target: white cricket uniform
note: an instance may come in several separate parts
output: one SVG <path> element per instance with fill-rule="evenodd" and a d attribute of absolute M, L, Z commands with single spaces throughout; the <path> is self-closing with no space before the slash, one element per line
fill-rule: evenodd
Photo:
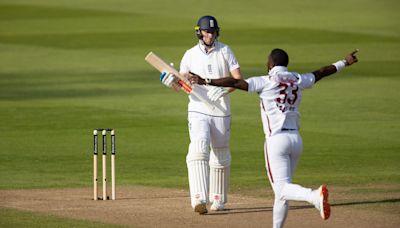
<path fill-rule="evenodd" d="M 231 157 L 229 149 L 230 129 L 231 118 L 229 93 L 215 101 L 217 105 L 222 108 L 211 110 L 202 102 L 193 95 L 189 95 L 188 114 L 188 121 L 190 137 L 191 141 L 186 159 L 188 168 L 189 182 L 191 197 L 191 201 L 193 208 L 198 201 L 205 203 L 216 200 L 221 200 L 224 204 L 227 200 L 227 195 Z M 190 72 L 212 79 L 216 79 L 226 77 L 231 77 L 230 72 L 238 68 L 239 65 L 231 49 L 225 44 L 215 41 L 213 48 L 207 52 L 204 45 L 200 42 L 185 53 L 180 64 L 180 73 L 184 74 Z M 203 97 L 207 97 L 207 92 L 214 86 L 204 85 L 194 85 L 195 92 L 202 93 Z"/>
<path fill-rule="evenodd" d="M 306 201 L 312 203 L 312 190 L 292 183 L 292 177 L 302 150 L 302 140 L 299 131 L 299 117 L 300 119 L 299 107 L 302 96 L 302 91 L 313 86 L 315 82 L 315 77 L 312 73 L 300 74 L 293 72 L 289 72 L 286 67 L 280 66 L 276 66 L 269 71 L 267 76 L 254 77 L 247 79 L 248 87 L 248 92 L 258 92 L 260 99 L 261 114 L 264 132 L 266 137 L 264 149 L 266 168 L 267 173 L 275 194 L 275 200 L 273 212 L 273 228 L 283 227 L 286 218 L 288 209 L 288 204 L 287 200 L 295 200 Z"/>
<path fill-rule="evenodd" d="M 230 72 L 240 67 L 231 49 L 226 45 L 215 40 L 214 47 L 206 54 L 205 47 L 201 42 L 185 52 L 180 65 L 180 73 L 184 74 L 190 72 L 191 72 L 206 78 L 215 79 L 227 77 L 230 77 Z M 196 112 L 212 116 L 230 116 L 230 98 L 228 94 L 222 97 L 216 102 L 224 108 L 221 110 L 217 109 L 211 110 L 202 102 L 193 95 L 189 95 L 188 112 Z M 214 86 L 204 85 L 193 85 L 196 89 L 197 92 L 201 93 L 203 97 L 207 97 L 207 92 Z"/>

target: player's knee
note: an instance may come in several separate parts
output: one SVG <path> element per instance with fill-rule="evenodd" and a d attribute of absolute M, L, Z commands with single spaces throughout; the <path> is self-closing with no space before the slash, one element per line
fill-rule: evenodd
<path fill-rule="evenodd" d="M 226 148 L 212 148 L 210 155 L 210 162 L 209 160 L 210 167 L 220 168 L 229 167 L 231 163 L 231 156 L 229 148 L 225 147 Z"/>
<path fill-rule="evenodd" d="M 187 155 L 186 160 L 188 162 L 196 160 L 203 160 L 208 161 L 209 159 L 209 150 L 210 152 L 209 143 L 205 140 L 195 140 L 197 141 L 192 141 L 189 146 L 189 150 Z"/>
<path fill-rule="evenodd" d="M 284 191 L 285 185 L 288 183 L 286 182 L 275 182 L 274 184 L 273 191 L 274 189 L 275 199 L 280 200 L 284 200 L 284 197 L 283 196 L 285 195 Z"/>

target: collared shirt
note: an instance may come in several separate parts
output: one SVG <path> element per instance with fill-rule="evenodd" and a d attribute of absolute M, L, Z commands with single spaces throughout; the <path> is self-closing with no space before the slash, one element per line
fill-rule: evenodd
<path fill-rule="evenodd" d="M 208 47 L 201 41 L 200 40 L 198 46 L 199 44 L 200 48 L 204 53 L 205 54 L 207 54 L 213 51 L 214 49 L 215 51 L 216 43 L 216 42 L 213 43 L 211 47 Z"/>
<path fill-rule="evenodd" d="M 231 49 L 226 45 L 220 42 L 215 41 L 211 49 L 207 51 L 206 46 L 199 41 L 199 43 L 190 49 L 186 51 L 181 61 L 180 68 L 180 73 L 184 74 L 190 72 L 194 73 L 203 77 L 204 78 L 216 79 L 226 77 L 230 77 L 230 72 L 240 67 Z M 214 116 L 228 116 L 231 114 L 230 109 L 230 99 L 228 93 L 214 103 L 218 108 L 211 110 L 202 102 L 193 95 L 189 95 L 188 111 L 197 112 Z M 202 96 L 207 98 L 207 92 L 214 86 L 202 85 L 194 85 L 193 87 L 195 91 L 201 94 Z"/>
<path fill-rule="evenodd" d="M 295 72 L 289 72 L 287 67 L 280 66 L 276 66 L 269 71 L 268 75 L 264 76 L 252 77 L 246 80 L 248 84 L 248 92 L 257 92 L 261 100 L 260 101 L 261 114 L 264 132 L 266 137 L 271 136 L 284 130 L 299 130 L 299 119 L 300 117 L 299 108 L 301 101 L 303 89 L 311 88 L 315 83 L 315 77 L 313 73 L 299 74 Z"/>

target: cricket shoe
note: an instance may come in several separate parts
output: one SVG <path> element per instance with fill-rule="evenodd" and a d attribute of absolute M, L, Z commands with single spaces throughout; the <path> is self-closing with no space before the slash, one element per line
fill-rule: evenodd
<path fill-rule="evenodd" d="M 330 205 L 328 201 L 328 194 L 329 196 L 328 190 L 325 184 L 323 185 L 321 185 L 316 191 L 316 197 L 315 206 L 320 212 L 322 219 L 327 220 L 330 216 Z"/>
<path fill-rule="evenodd" d="M 224 209 L 224 204 L 221 199 L 221 196 L 219 195 L 214 195 L 214 199 L 210 208 L 210 210 L 215 211 L 223 211 Z"/>
<path fill-rule="evenodd" d="M 213 201 L 212 206 L 211 204 L 210 210 L 215 211 L 223 211 L 224 209 L 224 204 L 222 202 L 218 201 Z"/>
<path fill-rule="evenodd" d="M 201 201 L 199 201 L 199 202 L 195 204 L 194 211 L 200 214 L 206 214 L 208 212 L 206 207 L 206 203 Z"/>

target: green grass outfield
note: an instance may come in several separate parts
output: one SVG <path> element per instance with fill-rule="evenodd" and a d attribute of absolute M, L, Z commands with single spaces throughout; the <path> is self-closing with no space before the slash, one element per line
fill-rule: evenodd
<path fill-rule="evenodd" d="M 56 227 L 61 228 L 80 227 L 91 228 L 113 227 L 118 228 L 116 227 L 123 227 L 114 225 L 100 223 L 74 219 L 63 219 L 56 216 L 47 215 L 39 214 L 41 213 L 23 212 L 12 209 L 5 209 L 0 207 L 0 217 L 1 215 L 0 224 L 1 227 L 33 227 L 52 228 Z"/>
<path fill-rule="evenodd" d="M 400 91 L 400 25 L 399 2 L 394 0 L 340 0 L 333 2 L 316 0 L 296 1 L 206 1 L 181 0 L 177 1 L 148 1 L 144 0 L 90 1 L 1 0 L 0 8 L 0 189 L 87 187 L 92 185 L 92 129 L 98 127 L 114 127 L 117 135 L 117 185 L 148 185 L 179 188 L 187 188 L 185 156 L 189 140 L 187 128 L 187 97 L 182 93 L 176 94 L 164 87 L 158 80 L 158 73 L 143 60 L 148 51 L 153 51 L 178 65 L 184 51 L 197 43 L 193 28 L 198 17 L 205 14 L 216 15 L 221 28 L 221 41 L 230 45 L 239 61 L 245 77 L 264 74 L 266 56 L 272 48 L 279 47 L 287 50 L 291 58 L 290 69 L 303 73 L 336 61 L 355 48 L 360 48 L 359 63 L 335 76 L 323 80 L 312 90 L 305 92 L 302 108 L 301 132 L 304 142 L 304 151 L 294 178 L 295 182 L 315 187 L 324 182 L 334 185 L 343 185 L 400 183 Z M 257 95 L 238 91 L 232 94 L 233 121 L 231 142 L 232 159 L 231 192 L 270 188 L 264 169 L 263 146 L 263 135 Z"/>

